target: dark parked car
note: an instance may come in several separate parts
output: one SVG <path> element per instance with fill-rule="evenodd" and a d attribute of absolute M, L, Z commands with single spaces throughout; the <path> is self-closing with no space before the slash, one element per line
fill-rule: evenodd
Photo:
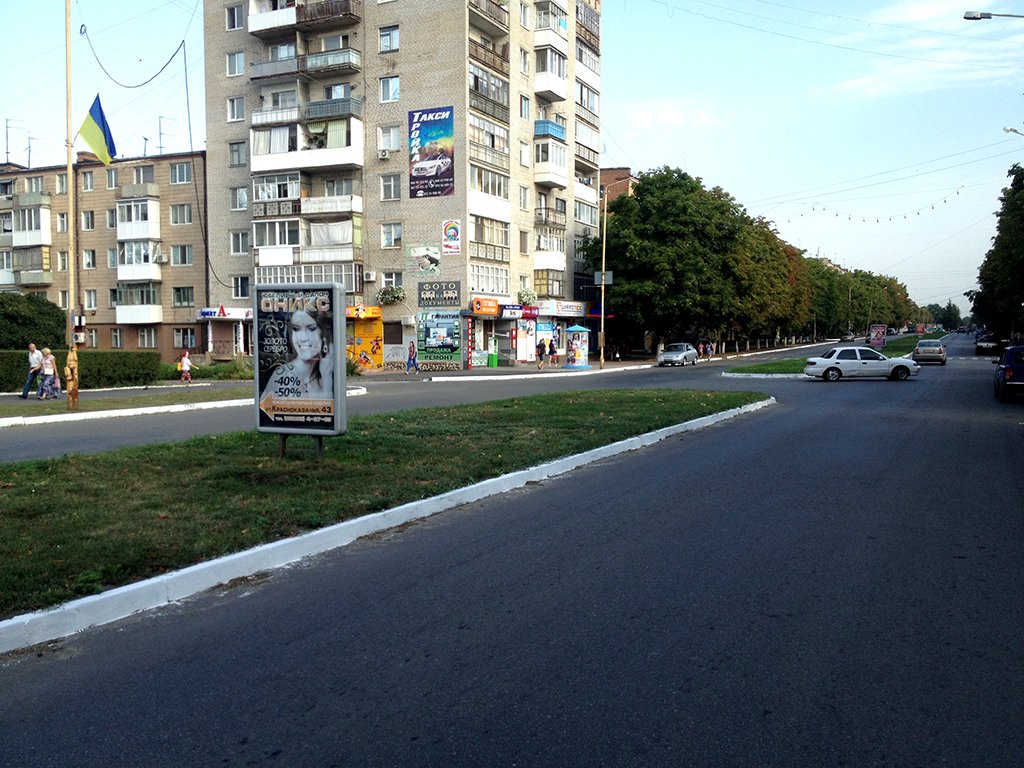
<path fill-rule="evenodd" d="M 990 335 L 984 335 L 976 338 L 975 351 L 975 355 L 994 355 L 998 353 L 999 346 L 997 337 Z"/>
<path fill-rule="evenodd" d="M 994 379 L 994 393 L 996 398 L 1001 401 L 1006 402 L 1017 396 L 1024 394 L 1024 345 L 1007 347 L 998 360 L 994 361 L 997 367 Z"/>

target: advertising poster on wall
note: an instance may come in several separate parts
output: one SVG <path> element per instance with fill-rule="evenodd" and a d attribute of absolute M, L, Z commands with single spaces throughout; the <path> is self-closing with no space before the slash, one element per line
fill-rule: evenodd
<path fill-rule="evenodd" d="M 449 106 L 408 112 L 409 142 L 409 170 L 410 198 L 418 198 L 451 195 L 455 193 L 455 162 L 454 149 L 455 145 L 453 107 Z"/>
<path fill-rule="evenodd" d="M 461 317 L 458 311 L 429 311 L 420 313 L 419 339 L 420 361 L 456 363 L 461 362 L 462 355 L 461 334 Z"/>
<path fill-rule="evenodd" d="M 460 220 L 447 220 L 442 223 L 442 253 L 445 255 L 461 255 L 461 224 Z"/>
<path fill-rule="evenodd" d="M 258 430 L 264 432 L 328 435 L 342 434 L 346 428 L 344 347 L 338 342 L 344 339 L 345 287 L 337 283 L 296 284 L 256 286 L 254 293 L 254 309 L 256 336 L 255 372 L 256 416 Z"/>

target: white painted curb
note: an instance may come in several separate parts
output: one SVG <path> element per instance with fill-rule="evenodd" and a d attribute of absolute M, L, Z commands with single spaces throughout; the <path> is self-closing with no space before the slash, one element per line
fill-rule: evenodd
<path fill-rule="evenodd" d="M 166 605 L 219 585 L 263 571 L 284 566 L 306 557 L 344 546 L 360 538 L 497 494 L 564 473 L 600 459 L 645 447 L 678 434 L 695 430 L 775 404 L 773 397 L 749 405 L 658 430 L 572 456 L 566 457 L 439 495 L 341 523 L 296 537 L 270 543 L 150 579 L 70 602 L 46 610 L 14 617 L 0 622 L 0 654 L 61 638 L 89 628 L 119 620 L 135 613 Z"/>

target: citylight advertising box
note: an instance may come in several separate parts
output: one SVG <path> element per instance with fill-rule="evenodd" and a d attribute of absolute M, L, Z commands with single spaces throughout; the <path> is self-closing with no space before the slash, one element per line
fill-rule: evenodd
<path fill-rule="evenodd" d="M 293 283 L 255 286 L 254 296 L 256 350 L 254 367 L 257 431 L 286 434 L 337 435 L 346 431 L 345 329 L 346 295 L 344 286 L 338 283 Z"/>

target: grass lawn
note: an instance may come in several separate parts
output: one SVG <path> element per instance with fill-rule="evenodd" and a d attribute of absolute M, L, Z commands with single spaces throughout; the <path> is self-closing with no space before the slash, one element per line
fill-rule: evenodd
<path fill-rule="evenodd" d="M 168 385 L 127 391 L 123 394 L 109 397 L 93 397 L 88 390 L 81 390 L 77 411 L 84 412 L 183 404 L 250 398 L 254 397 L 254 387 L 251 381 L 242 381 L 217 387 L 210 387 L 199 384 L 187 385 Z M 11 399 L 0 404 L 0 418 L 51 415 L 76 412 L 68 409 L 66 395 L 58 399 L 38 400 L 33 396 L 26 400 Z"/>
<path fill-rule="evenodd" d="M 765 399 L 767 395 L 671 389 L 552 393 L 470 405 L 349 418 L 347 434 L 325 440 L 323 462 L 316 461 L 311 437 L 292 436 L 287 459 L 278 458 L 279 436 L 254 432 L 196 438 L 179 443 L 123 449 L 104 454 L 0 464 L 0 618 L 40 609 L 240 550 L 399 505 L 671 425 Z"/>

